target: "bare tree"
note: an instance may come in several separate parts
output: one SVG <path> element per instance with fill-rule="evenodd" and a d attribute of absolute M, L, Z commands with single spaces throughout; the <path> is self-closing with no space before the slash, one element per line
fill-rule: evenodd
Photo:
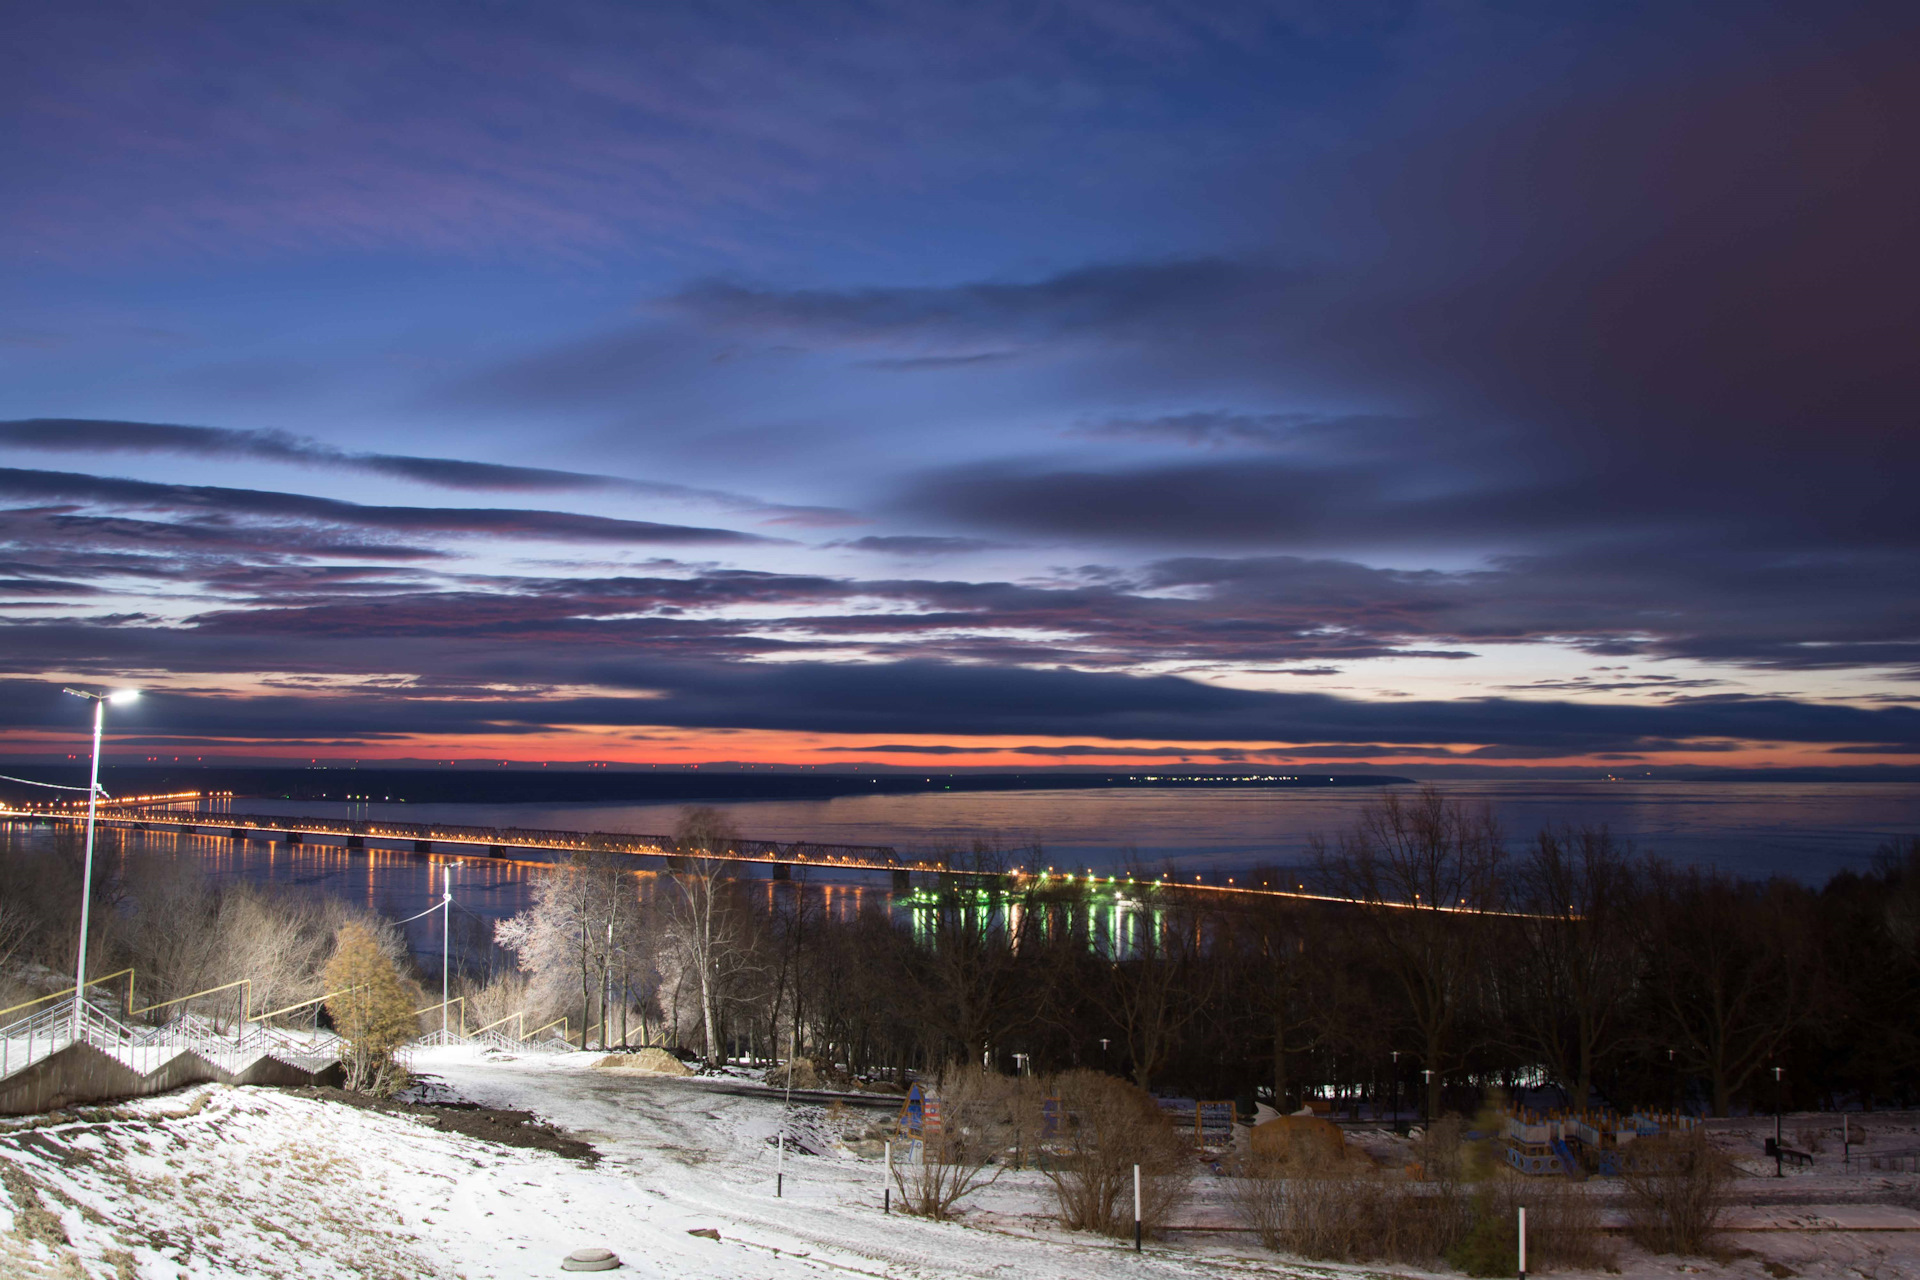
<path fill-rule="evenodd" d="M 1658 863 L 1649 866 L 1649 888 L 1642 914 L 1646 930 L 1642 989 L 1650 1005 L 1652 1047 L 1675 1049 L 1682 1064 L 1708 1081 L 1714 1115 L 1725 1115 L 1733 1095 L 1778 1057 L 1790 1034 L 1802 1023 L 1815 979 L 1817 959 L 1803 909 L 1804 891 L 1780 881 L 1758 886 L 1696 869 L 1679 872 Z"/>
<path fill-rule="evenodd" d="M 708 807 L 690 807 L 682 813 L 674 838 L 679 852 L 664 895 L 668 926 L 666 943 L 678 953 L 681 971 L 692 980 L 699 999 L 704 1052 L 709 1059 L 719 1056 L 723 1050 L 718 1027 L 721 1000 L 729 982 L 751 967 L 751 957 L 744 943 L 745 922 L 734 892 L 735 881 L 728 863 L 715 855 L 727 852 L 740 838 L 722 814 Z"/>
<path fill-rule="evenodd" d="M 1637 980 L 1633 933 L 1628 924 L 1638 910 L 1638 887 L 1629 849 L 1617 844 L 1604 826 L 1575 829 L 1543 829 L 1516 870 L 1520 914 L 1509 926 L 1520 942 L 1509 964 L 1500 967 L 1501 986 L 1510 998 L 1506 1023 L 1520 1047 L 1536 1056 L 1568 1090 L 1575 1106 L 1586 1105 L 1598 1053 L 1615 1037 Z"/>
<path fill-rule="evenodd" d="M 1203 955 L 1205 923 L 1193 900 L 1174 891 L 1147 888 L 1132 916 L 1133 932 L 1101 968 L 1089 971 L 1088 994 L 1122 1035 L 1137 1086 L 1148 1090 L 1185 1033 L 1207 1006 L 1221 968 Z"/>
<path fill-rule="evenodd" d="M 1017 934 L 1044 927 L 1048 919 L 1075 921 L 1084 929 L 1084 899 L 1065 900 L 1054 894 L 1022 894 L 1020 924 L 1012 926 L 1008 900 L 994 892 L 1004 884 L 1005 856 L 982 842 L 968 854 L 948 853 L 942 884 L 932 901 L 917 908 L 916 936 L 920 943 L 913 954 L 918 1019 L 925 1032 L 929 1061 L 940 1062 L 957 1048 L 967 1061 L 978 1064 L 1031 1018 L 1032 993 L 1026 985 Z"/>
<path fill-rule="evenodd" d="M 1378 962 L 1402 991 L 1428 1070 L 1428 1113 L 1440 1114 L 1442 1074 L 1458 1057 L 1457 1031 L 1478 987 L 1489 934 L 1488 912 L 1501 907 L 1503 847 L 1499 829 L 1489 809 L 1470 809 L 1427 786 L 1409 802 L 1391 794 L 1364 809 L 1357 824 L 1341 837 L 1336 851 L 1318 850 L 1318 875 L 1331 892 L 1354 899 L 1362 908 L 1352 916 Z"/>

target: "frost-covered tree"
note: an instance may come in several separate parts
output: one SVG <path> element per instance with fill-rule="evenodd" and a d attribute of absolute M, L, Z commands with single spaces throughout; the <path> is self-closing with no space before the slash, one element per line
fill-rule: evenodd
<path fill-rule="evenodd" d="M 681 853 L 663 889 L 662 903 L 667 922 L 665 943 L 698 993 L 705 1055 L 713 1059 L 721 1050 L 718 1022 L 721 1000 L 731 985 L 756 963 L 748 938 L 749 918 L 738 901 L 737 884 L 727 863 L 719 856 L 740 839 L 721 813 L 706 806 L 684 809 L 676 830 L 676 845 Z"/>
<path fill-rule="evenodd" d="M 603 854 L 580 852 L 538 881 L 532 908 L 496 925 L 495 942 L 513 953 L 521 970 L 529 976 L 528 1001 L 538 1009 L 579 1009 L 583 1036 L 597 1022 L 603 1047 L 613 1039 L 614 1011 L 624 1015 L 636 987 L 644 988 L 648 945 L 636 879 Z"/>

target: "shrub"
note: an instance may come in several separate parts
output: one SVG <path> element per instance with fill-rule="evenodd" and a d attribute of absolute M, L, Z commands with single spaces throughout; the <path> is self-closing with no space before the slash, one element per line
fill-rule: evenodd
<path fill-rule="evenodd" d="M 912 1162 L 896 1160 L 892 1174 L 905 1211 L 943 1221 L 953 1216 L 961 1200 L 996 1180 L 1003 1166 L 995 1162 L 1007 1140 L 1007 1081 L 1002 1077 L 986 1075 L 976 1068 L 955 1064 L 944 1073 L 937 1090 L 941 1120 L 939 1129 L 929 1129 L 921 1139 L 919 1160 Z"/>
<path fill-rule="evenodd" d="M 1442 1258 L 1471 1275 L 1508 1275 L 1517 1262 L 1517 1208 L 1528 1206 L 1530 1263 L 1533 1270 L 1605 1266 L 1612 1258 L 1599 1231 L 1599 1204 L 1577 1186 L 1560 1181 L 1522 1179 L 1490 1166 L 1481 1154 L 1463 1150 L 1458 1124 L 1442 1124 L 1431 1129 L 1420 1148 L 1419 1179 L 1398 1177 L 1361 1163 L 1335 1159 L 1257 1158 L 1238 1166 L 1227 1197 L 1241 1223 L 1253 1229 L 1266 1247 L 1324 1261 L 1363 1262 L 1378 1260 L 1429 1267 Z M 1476 1182 L 1462 1179 L 1479 1172 Z"/>
<path fill-rule="evenodd" d="M 1634 1238 L 1651 1252 L 1693 1257 L 1712 1253 L 1721 1230 L 1728 1202 L 1729 1163 L 1708 1143 L 1704 1132 L 1698 1129 L 1683 1137 L 1642 1139 L 1630 1147 L 1630 1164 L 1624 1179 L 1629 1222 Z"/>
<path fill-rule="evenodd" d="M 1192 1152 L 1150 1095 L 1128 1082 L 1093 1071 L 1073 1071 L 1052 1079 L 1051 1088 L 1060 1101 L 1060 1122 L 1055 1133 L 1046 1139 L 1043 1169 L 1055 1188 L 1060 1220 L 1067 1228 L 1120 1236 L 1131 1235 L 1133 1227 L 1133 1169 L 1138 1164 L 1142 1177 L 1142 1225 L 1148 1235 L 1163 1229 L 1186 1192 Z"/>
<path fill-rule="evenodd" d="M 1491 1187 L 1481 1186 L 1472 1197 L 1470 1213 L 1471 1225 L 1445 1252 L 1446 1261 L 1469 1276 L 1494 1277 L 1512 1274 L 1517 1269 L 1517 1204 L 1510 1213 Z"/>
<path fill-rule="evenodd" d="M 1282 1248 L 1288 1236 L 1288 1182 L 1283 1173 L 1284 1165 L 1270 1158 L 1247 1160 L 1234 1169 L 1226 1193 L 1228 1203 L 1238 1221 L 1255 1232 L 1265 1248 L 1276 1251 Z"/>

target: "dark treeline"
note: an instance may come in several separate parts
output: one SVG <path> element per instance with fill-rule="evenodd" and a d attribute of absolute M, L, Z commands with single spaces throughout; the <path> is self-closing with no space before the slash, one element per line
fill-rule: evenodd
<path fill-rule="evenodd" d="M 455 915 L 455 1022 L 530 1030 L 562 1016 L 575 1043 L 666 1043 L 710 1056 L 785 1057 L 793 1045 L 820 1069 L 895 1080 L 964 1060 L 1004 1071 L 1104 1070 L 1152 1088 L 1296 1108 L 1307 1095 L 1403 1106 L 1408 1115 L 1474 1110 L 1486 1087 L 1551 1081 L 1573 1099 L 1699 1111 L 1915 1104 L 1920 1084 L 1920 837 L 1883 847 L 1869 872 L 1840 874 L 1818 889 L 1783 879 L 1757 882 L 1641 857 L 1603 829 L 1550 829 L 1519 837 L 1500 832 L 1489 815 L 1430 792 L 1384 796 L 1315 853 L 1315 886 L 1342 903 L 1156 886 L 1144 871 L 1126 888 L 1011 873 L 1041 866 L 1041 853 L 980 847 L 947 857 L 955 873 L 902 907 L 871 894 L 858 914 L 829 913 L 819 886 L 734 878 L 730 864 L 697 856 L 737 838 L 712 809 L 686 810 L 677 833 L 693 853 L 673 872 L 637 876 L 606 855 L 587 854 L 541 878 L 534 908 L 495 929 Z M 320 995 L 340 926 L 357 919 L 406 967 L 398 930 L 339 900 L 214 880 L 178 858 L 140 854 L 108 836 L 94 867 L 91 974 L 136 967 L 142 1005 L 248 978 L 255 1010 Z M 70 984 L 81 878 L 78 840 L 8 838 L 0 865 L 0 1005 Z M 228 991 L 151 1015 L 198 1011 L 223 1022 L 237 995 Z M 438 1025 L 438 969 L 413 978 Z"/>
<path fill-rule="evenodd" d="M 872 1078 L 968 1060 L 1004 1070 L 1106 1069 L 1148 1087 L 1295 1107 L 1309 1094 L 1390 1105 L 1396 1090 L 1409 1114 L 1472 1111 L 1488 1086 L 1553 1082 L 1573 1100 L 1702 1111 L 1913 1104 L 1920 1083 L 1920 837 L 1882 848 L 1868 874 L 1843 873 L 1818 890 L 1780 879 L 1760 883 L 1640 857 L 1603 829 L 1551 829 L 1513 840 L 1490 817 L 1432 792 L 1382 798 L 1349 830 L 1316 849 L 1318 887 L 1350 904 L 1139 885 L 1127 910 L 1084 882 L 1007 876 L 1018 859 L 985 847 L 950 857 L 957 874 L 909 911 L 874 908 L 852 918 L 829 918 L 816 895 L 726 878 L 716 864 L 653 878 L 636 903 L 618 872 L 581 865 L 554 878 L 577 883 L 574 927 L 555 917 L 535 977 L 559 964 L 574 994 L 547 997 L 595 1021 L 611 994 L 610 1041 L 661 1038 L 708 1053 L 784 1057 L 796 1032 L 801 1055 Z M 716 814 L 695 810 L 682 834 L 725 841 Z M 585 886 L 599 875 L 608 906 L 598 916 Z"/>

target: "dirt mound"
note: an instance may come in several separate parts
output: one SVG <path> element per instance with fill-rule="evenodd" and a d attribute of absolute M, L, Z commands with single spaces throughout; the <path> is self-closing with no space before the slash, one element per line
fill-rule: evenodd
<path fill-rule="evenodd" d="M 418 1104 L 389 1100 L 329 1087 L 303 1087 L 282 1090 L 289 1094 L 386 1114 L 411 1116 L 423 1119 L 439 1129 L 503 1145 L 537 1149 L 588 1162 L 596 1161 L 600 1156 L 590 1145 L 569 1137 L 556 1128 L 535 1119 L 530 1112 L 485 1108 L 469 1103 Z"/>
<path fill-rule="evenodd" d="M 794 1089 L 818 1089 L 832 1086 L 832 1082 L 827 1075 L 817 1068 L 812 1060 L 802 1057 L 796 1057 L 791 1060 L 791 1073 L 786 1062 L 769 1069 L 766 1077 L 767 1083 L 774 1088 L 785 1088 L 790 1083 Z"/>
<path fill-rule="evenodd" d="M 1345 1138 L 1338 1126 L 1325 1119 L 1303 1116 L 1279 1116 L 1255 1126 L 1251 1132 L 1251 1150 L 1256 1159 L 1269 1160 L 1302 1167 L 1325 1167 L 1342 1163 L 1347 1155 Z"/>
<path fill-rule="evenodd" d="M 691 1068 L 667 1051 L 656 1047 L 647 1047 L 636 1052 L 610 1055 L 593 1064 L 596 1069 L 639 1071 L 653 1074 L 677 1076 L 687 1076 L 692 1074 Z"/>

